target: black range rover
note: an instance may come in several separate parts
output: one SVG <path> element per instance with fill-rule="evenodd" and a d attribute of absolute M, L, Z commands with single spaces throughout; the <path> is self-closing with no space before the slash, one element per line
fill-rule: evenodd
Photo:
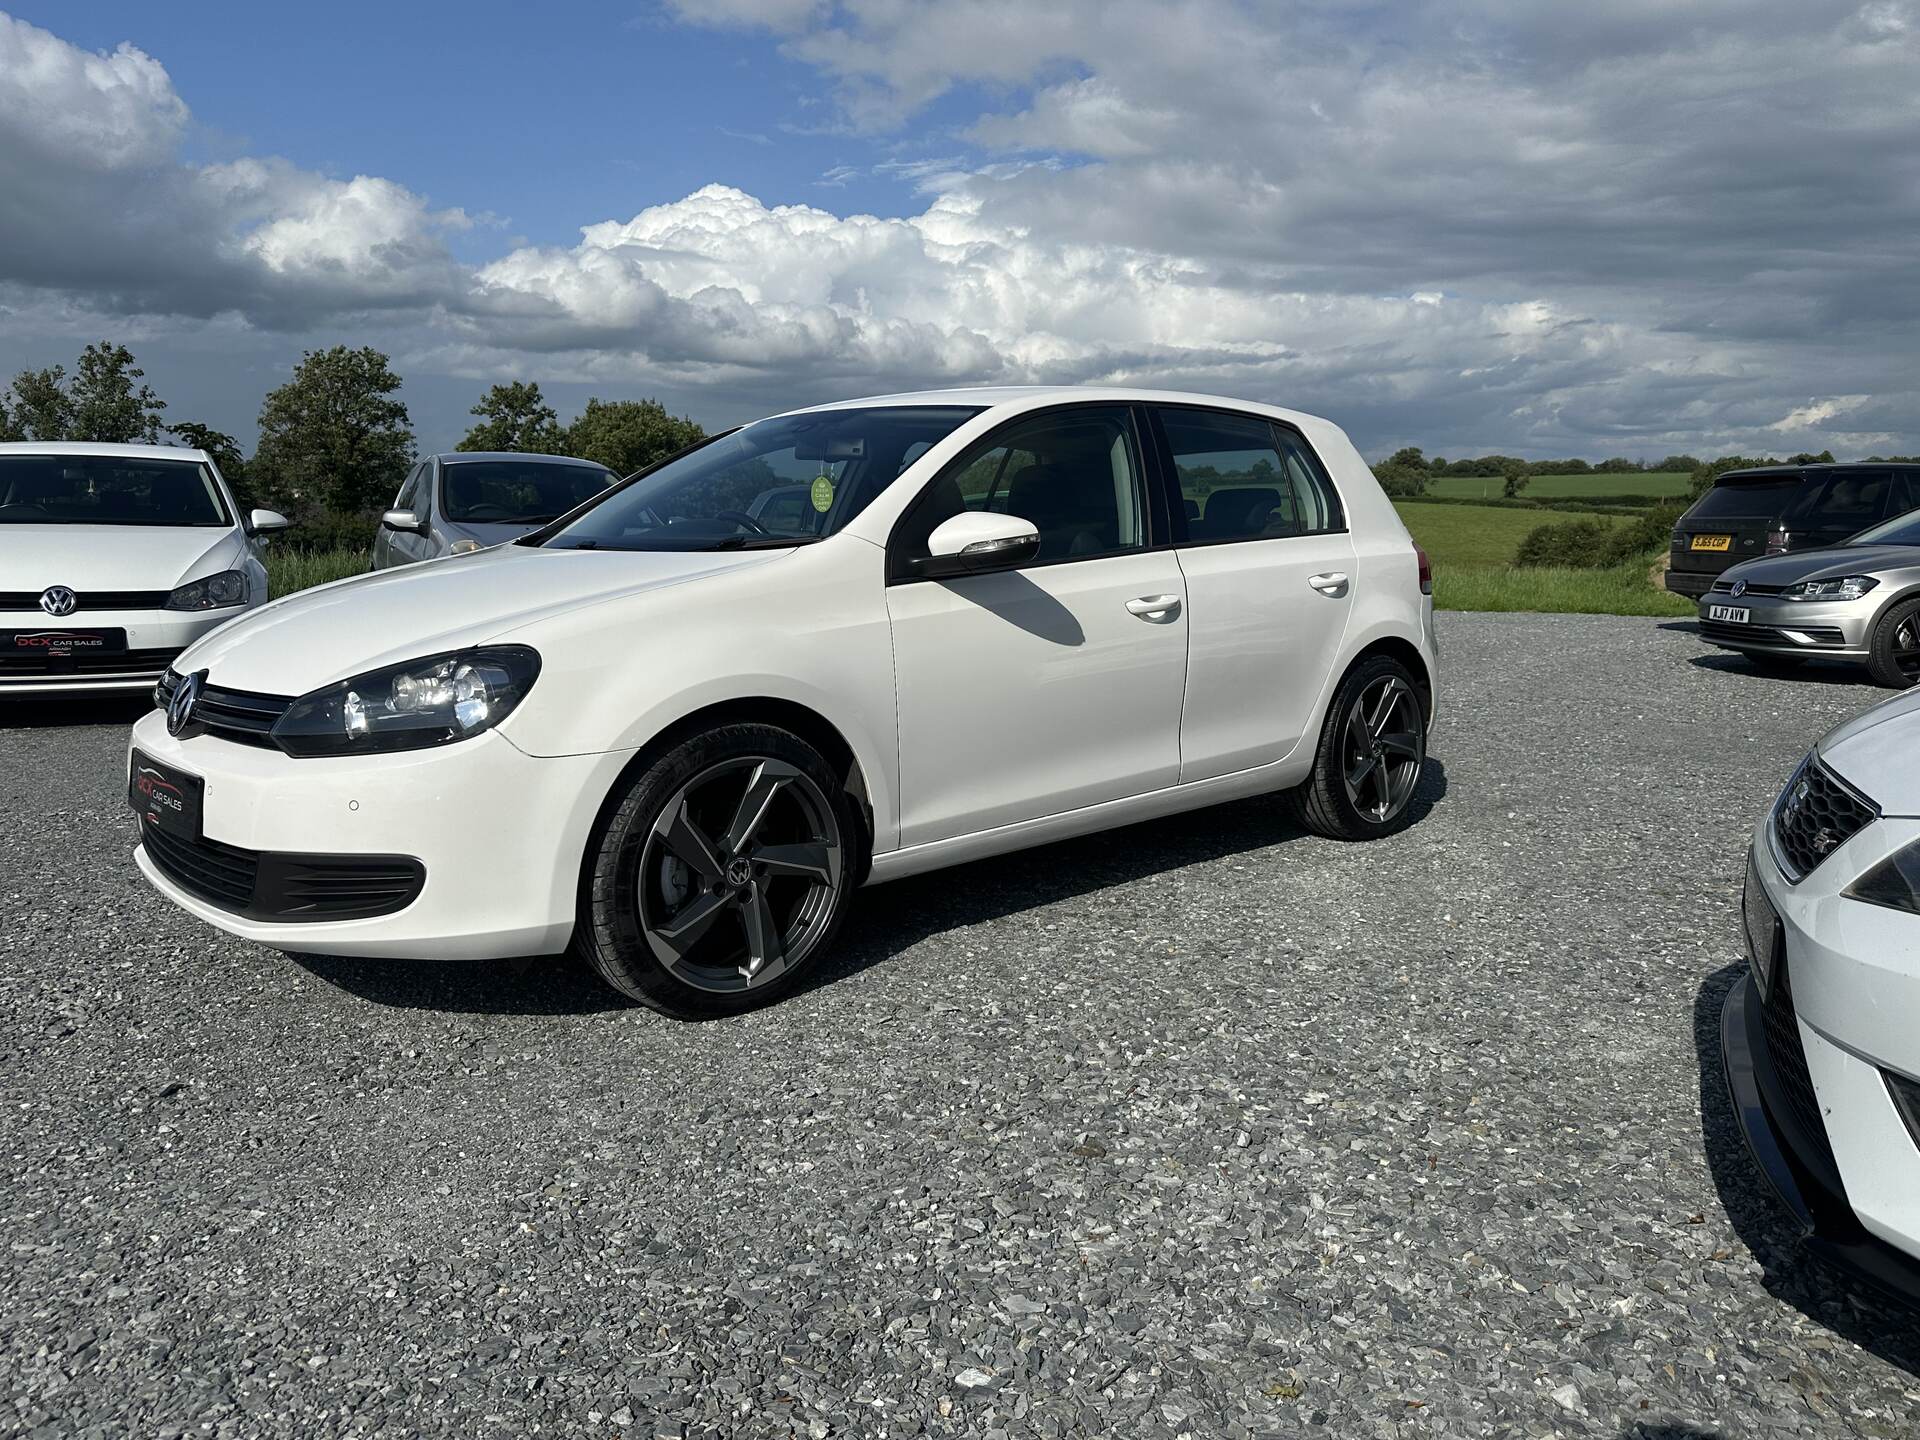
<path fill-rule="evenodd" d="M 1769 467 L 1727 472 L 1683 515 L 1672 534 L 1668 590 L 1694 598 L 1703 596 L 1723 569 L 1758 556 L 1837 544 L 1880 521 L 1920 506 L 1920 465 L 1893 463 L 1852 463 Z"/>

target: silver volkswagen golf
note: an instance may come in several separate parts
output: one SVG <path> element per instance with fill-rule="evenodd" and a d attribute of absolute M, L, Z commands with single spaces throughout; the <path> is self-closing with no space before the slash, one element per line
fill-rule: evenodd
<path fill-rule="evenodd" d="M 1763 666 L 1789 666 L 1816 657 L 1865 665 L 1876 684 L 1902 689 L 1920 682 L 1920 509 L 1879 524 L 1834 547 L 1753 559 L 1724 570 L 1699 604 L 1700 633 L 1711 644 L 1743 653 Z"/>
<path fill-rule="evenodd" d="M 373 548 L 372 568 L 377 570 L 468 552 L 509 541 L 540 527 L 601 492 L 619 478 L 596 462 L 560 456 L 513 452 L 455 452 L 425 457 L 408 475 L 390 508 L 382 517 Z"/>

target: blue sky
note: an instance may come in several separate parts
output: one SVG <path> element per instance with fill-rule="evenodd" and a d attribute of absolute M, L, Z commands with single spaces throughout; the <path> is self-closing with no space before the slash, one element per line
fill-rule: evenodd
<path fill-rule="evenodd" d="M 1530 0 L 1433 0 L 1397 7 L 1294 0 L 653 0 L 630 7 L 389 4 L 164 6 L 109 1 L 0 10 L 0 372 L 70 360 L 94 338 L 130 343 L 171 410 L 250 438 L 261 397 L 310 346 L 371 343 L 393 355 L 423 447 L 450 446 L 489 382 L 537 379 L 566 415 L 590 396 L 654 395 L 710 424 L 861 393 L 968 383 L 1129 381 L 1269 400 L 1332 416 L 1373 456 L 1411 442 L 1445 454 L 1608 455 L 1920 451 L 1920 85 L 1920 0 L 1622 0 L 1604 7 L 1542 6 Z"/>

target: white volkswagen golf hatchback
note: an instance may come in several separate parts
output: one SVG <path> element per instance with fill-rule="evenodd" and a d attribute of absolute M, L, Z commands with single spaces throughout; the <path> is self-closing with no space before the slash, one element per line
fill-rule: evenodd
<path fill-rule="evenodd" d="M 285 518 L 266 509 L 243 513 L 211 458 L 204 451 L 148 445 L 13 442 L 0 445 L 0 696 L 147 691 L 175 657 L 200 636 L 268 598 L 260 535 L 287 526 Z"/>
<path fill-rule="evenodd" d="M 1137 390 L 1028 388 L 892 396 L 790 413 L 736 429 L 614 488 L 512 545 L 333 584 L 276 602 L 194 646 L 165 678 L 130 744 L 130 799 L 141 817 L 140 868 L 165 895 L 215 926 L 292 951 L 428 958 L 495 957 L 573 949 L 627 995 L 677 1015 L 738 1011 L 789 989 L 829 943 L 857 886 L 1247 795 L 1291 790 L 1310 829 L 1346 840 L 1388 835 L 1408 823 L 1435 702 L 1435 655 L 1427 564 L 1346 436 L 1330 422 L 1262 405 Z M 756 497 L 797 485 L 807 504 L 750 512 Z"/>

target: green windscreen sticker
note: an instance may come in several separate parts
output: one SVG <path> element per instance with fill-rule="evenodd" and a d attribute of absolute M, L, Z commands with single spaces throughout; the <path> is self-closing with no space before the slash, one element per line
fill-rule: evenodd
<path fill-rule="evenodd" d="M 815 510 L 823 514 L 829 511 L 832 505 L 835 484 L 830 476 L 822 474 L 813 480 L 810 492 L 811 503 Z"/>

